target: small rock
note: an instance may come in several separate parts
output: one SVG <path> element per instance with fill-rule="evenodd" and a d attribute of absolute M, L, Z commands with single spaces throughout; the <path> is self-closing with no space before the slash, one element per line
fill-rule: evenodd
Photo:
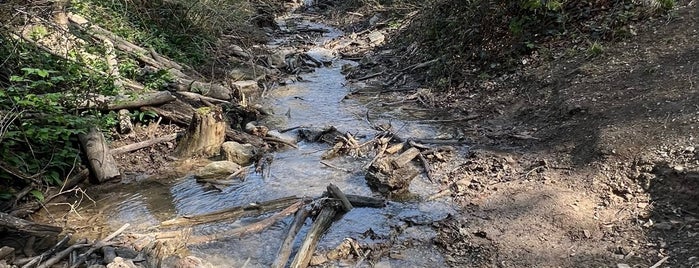
<path fill-rule="evenodd" d="M 643 202 L 642 203 L 638 203 L 637 206 L 639 208 L 644 209 L 650 204 Z"/>
<path fill-rule="evenodd" d="M 133 262 L 133 261 L 126 259 L 126 260 L 120 257 L 116 257 L 113 262 L 110 263 L 105 267 L 110 268 L 137 268 L 137 267 Z"/>
<path fill-rule="evenodd" d="M 685 170 L 684 166 L 680 165 L 675 165 L 674 167 L 673 165 L 673 170 L 677 173 L 681 173 L 685 171 Z"/>
<path fill-rule="evenodd" d="M 229 161 L 217 161 L 209 164 L 196 172 L 195 177 L 203 179 L 219 179 L 223 177 L 227 176 L 237 171 L 241 166 L 233 162 Z"/>
<path fill-rule="evenodd" d="M 240 165 L 248 165 L 251 161 L 255 154 L 255 147 L 250 144 L 242 144 L 232 141 L 222 143 L 222 153 L 226 158 L 229 161 L 236 163 Z"/>
<path fill-rule="evenodd" d="M 632 267 L 627 264 L 622 263 L 618 263 L 617 266 L 617 268 L 630 268 Z"/>
<path fill-rule="evenodd" d="M 367 35 L 368 40 L 369 38 L 369 43 L 372 45 L 379 45 L 384 42 L 385 38 L 385 35 L 377 31 L 373 31 Z"/>

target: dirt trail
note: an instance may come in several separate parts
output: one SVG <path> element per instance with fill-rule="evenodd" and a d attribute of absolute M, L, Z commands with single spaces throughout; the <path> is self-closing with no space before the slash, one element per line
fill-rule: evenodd
<path fill-rule="evenodd" d="M 476 148 L 473 154 L 446 168 L 444 183 L 450 187 L 452 196 L 463 208 L 462 213 L 442 223 L 437 241 L 443 248 L 453 266 L 550 267 L 609 267 L 624 263 L 634 267 L 648 267 L 667 257 L 662 267 L 696 267 L 699 263 L 699 156 L 696 138 L 699 133 L 699 103 L 697 71 L 699 67 L 699 14 L 695 5 L 679 9 L 671 20 L 656 20 L 642 25 L 638 36 L 618 43 L 605 44 L 605 51 L 597 57 L 556 55 L 550 60 L 542 60 L 535 55 L 528 60 L 536 63 L 526 65 L 515 75 L 506 75 L 483 81 L 478 86 L 463 89 L 441 100 L 454 112 L 465 111 L 483 116 L 459 127 Z"/>

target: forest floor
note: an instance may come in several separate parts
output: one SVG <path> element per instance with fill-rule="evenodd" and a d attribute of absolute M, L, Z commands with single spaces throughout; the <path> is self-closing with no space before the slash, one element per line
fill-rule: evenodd
<path fill-rule="evenodd" d="M 435 225 L 439 232 L 434 242 L 441 247 L 450 265 L 460 267 L 699 267 L 699 142 L 699 42 L 699 10 L 694 2 L 665 17 L 639 23 L 637 34 L 622 41 L 604 43 L 602 52 L 595 56 L 559 48 L 548 51 L 551 55 L 533 54 L 522 59 L 523 64 L 514 71 L 477 81 L 443 92 L 415 90 L 419 88 L 431 89 L 434 85 L 417 83 L 400 93 L 385 93 L 400 102 L 416 92 L 433 92 L 425 101 L 401 104 L 412 109 L 426 109 L 438 114 L 448 114 L 444 120 L 476 115 L 475 119 L 455 125 L 454 137 L 466 141 L 471 147 L 471 153 L 434 166 L 445 190 L 441 194 L 452 197 L 461 212 Z M 344 27 L 360 33 L 363 26 L 370 25 L 371 11 L 363 10 L 362 18 L 353 20 L 354 27 Z M 407 49 L 377 47 L 369 54 L 379 58 L 401 57 L 390 53 Z M 370 66 L 368 74 L 375 73 L 382 67 Z M 341 15 L 332 16 L 338 22 Z"/>

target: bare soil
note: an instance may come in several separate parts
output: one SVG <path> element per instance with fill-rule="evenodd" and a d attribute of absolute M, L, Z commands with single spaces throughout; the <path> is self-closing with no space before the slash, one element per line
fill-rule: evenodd
<path fill-rule="evenodd" d="M 634 267 L 648 267 L 668 257 L 660 267 L 699 267 L 699 147 L 696 139 L 699 132 L 699 42 L 699 14 L 696 4 L 691 3 L 667 17 L 638 25 L 638 35 L 623 41 L 603 44 L 602 55 L 593 56 L 578 49 L 554 49 L 522 59 L 525 64 L 515 72 L 477 81 L 435 96 L 434 107 L 445 107 L 455 118 L 478 113 L 478 118 L 458 126 L 463 138 L 473 145 L 471 154 L 439 166 L 446 191 L 461 208 L 461 212 L 438 224 L 439 234 L 435 241 L 448 256 L 447 261 L 455 267 L 609 267 L 624 264 Z"/>

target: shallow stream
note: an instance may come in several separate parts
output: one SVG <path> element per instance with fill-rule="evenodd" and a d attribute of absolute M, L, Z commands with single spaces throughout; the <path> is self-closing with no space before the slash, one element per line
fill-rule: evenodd
<path fill-rule="evenodd" d="M 125 223 L 131 223 L 133 232 L 145 231 L 165 220 L 183 215 L 200 214 L 236 206 L 290 196 L 304 196 L 315 197 L 321 195 L 329 183 L 335 184 L 346 193 L 369 196 L 377 196 L 366 184 L 362 167 L 371 157 L 358 158 L 340 157 L 328 161 L 333 165 L 356 172 L 350 173 L 320 164 L 321 154 L 330 147 L 326 144 L 301 142 L 298 149 L 286 149 L 275 153 L 268 177 L 251 171 L 243 183 L 218 190 L 207 187 L 188 177 L 157 182 L 151 181 L 125 185 L 97 202 L 98 208 L 78 211 L 99 211 L 107 223 L 113 230 Z M 355 90 L 340 72 L 342 65 L 357 63 L 338 59 L 334 52 L 322 48 L 320 44 L 343 33 L 323 25 L 301 22 L 307 26 L 325 28 L 329 32 L 315 42 L 319 45 L 308 52 L 311 56 L 333 61 L 331 66 L 318 68 L 312 73 L 301 74 L 303 80 L 284 86 L 269 89 L 259 103 L 274 110 L 275 114 L 258 123 L 273 129 L 284 129 L 297 126 L 334 126 L 342 132 L 349 132 L 366 140 L 378 133 L 367 123 L 367 108 L 373 120 L 390 121 L 392 125 L 401 127 L 400 132 L 403 137 L 433 138 L 440 133 L 434 126 L 404 121 L 399 110 L 371 108 L 376 99 L 368 96 L 346 99 L 347 94 Z M 334 248 L 346 238 L 354 238 L 362 245 L 391 245 L 390 254 L 386 254 L 377 265 L 384 267 L 411 267 L 444 266 L 444 260 L 429 240 L 436 234 L 430 223 L 447 217 L 453 210 L 448 203 L 437 201 L 419 201 L 439 191 L 438 185 L 429 182 L 423 174 L 413 180 L 409 190 L 418 196 L 414 201 L 390 201 L 385 208 L 355 208 L 334 223 L 319 244 L 319 251 L 325 251 Z M 273 261 L 292 217 L 288 217 L 260 233 L 247 235 L 241 238 L 231 238 L 189 247 L 191 253 L 219 267 L 268 267 Z M 238 221 L 199 225 L 194 228 L 196 234 L 210 234 L 242 226 L 268 216 L 264 215 L 257 219 L 246 218 Z M 278 39 L 269 46 L 285 46 L 285 39 Z M 298 20 L 298 18 L 281 18 L 280 25 L 285 30 L 287 20 Z M 308 220 L 299 237 L 303 237 L 312 220 Z M 368 261 L 360 266 L 369 266 Z"/>

